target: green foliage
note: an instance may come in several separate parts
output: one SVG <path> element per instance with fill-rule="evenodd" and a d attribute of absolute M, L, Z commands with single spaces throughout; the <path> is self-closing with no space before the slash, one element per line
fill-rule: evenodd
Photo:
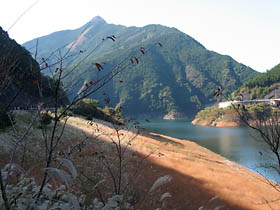
<path fill-rule="evenodd" d="M 4 129 L 10 126 L 12 126 L 12 123 L 13 121 L 14 124 L 14 116 L 10 111 L 8 116 L 8 112 L 6 111 L 0 110 L 0 130 Z M 11 120 L 10 120 L 9 116 L 10 114 L 11 119 Z M 11 121 L 12 119 L 12 122 L 11 123 Z"/>
<path fill-rule="evenodd" d="M 10 126 L 12 126 L 12 123 L 16 124 L 15 123 L 15 117 L 14 113 L 10 110 L 5 110 L 7 105 L 5 104 L 0 103 L 0 130 L 4 129 Z"/>
<path fill-rule="evenodd" d="M 253 79 L 245 83 L 244 86 L 249 88 L 258 87 L 266 87 L 271 85 L 275 83 L 279 83 L 280 81 L 280 63 L 273 68 L 267 72 L 259 75 Z"/>
<path fill-rule="evenodd" d="M 69 110 L 68 110 L 65 112 L 64 113 L 65 110 L 66 109 L 61 106 L 58 111 L 58 114 L 62 114 L 64 111 L 63 117 L 62 115 L 63 118 L 68 117 L 73 115 L 71 111 Z"/>
<path fill-rule="evenodd" d="M 39 122 L 42 127 L 46 126 L 50 124 L 52 120 L 52 116 L 47 112 L 45 112 L 41 114 Z"/>
<path fill-rule="evenodd" d="M 80 115 L 86 117 L 87 120 L 91 120 L 94 116 L 94 118 L 103 119 L 104 117 L 104 113 L 98 108 L 100 108 L 99 103 L 95 100 L 88 99 L 84 99 L 81 101 L 72 108 L 72 112 L 75 114 Z"/>
<path fill-rule="evenodd" d="M 216 104 L 215 106 L 209 107 L 206 108 L 197 113 L 196 117 L 195 118 L 198 124 L 204 121 L 210 122 L 219 122 L 217 121 L 231 122 L 242 123 L 241 119 L 237 111 L 234 107 L 230 106 L 226 108 L 219 108 Z M 260 119 L 264 119 L 268 118 L 273 114 L 274 110 L 269 104 L 264 104 L 260 103 L 262 104 L 247 105 L 243 108 L 242 109 L 236 105 L 236 108 L 239 109 L 240 113 L 244 112 L 244 111 L 249 115 L 246 115 L 250 118 L 248 120 Z"/>
<path fill-rule="evenodd" d="M 248 94 L 250 95 L 252 99 L 261 99 L 266 97 L 270 97 L 274 96 L 273 91 L 279 88 L 280 86 L 280 63 L 273 68 L 265 73 L 263 73 L 257 76 L 253 79 L 248 81 L 242 86 L 231 94 L 233 95 L 231 96 L 235 97 L 239 95 L 239 93 L 243 93 Z M 271 95 L 273 96 L 268 96 Z"/>
<path fill-rule="evenodd" d="M 253 104 L 255 105 L 250 105 L 246 106 L 246 109 L 249 114 L 250 118 L 253 119 L 266 119 L 270 117 L 273 113 L 273 109 L 274 110 L 270 105 L 266 104 Z"/>
<path fill-rule="evenodd" d="M 61 40 L 61 36 L 66 36 L 68 42 L 73 42 L 79 38 L 79 33 L 87 27 L 86 39 L 78 44 L 73 51 L 84 50 L 91 51 L 103 38 L 113 34 L 116 36 L 116 41 L 103 42 L 102 47 L 97 48 L 94 53 L 88 56 L 79 67 L 79 71 L 74 71 L 64 82 L 66 86 L 77 85 L 71 89 L 74 96 L 83 86 L 85 81 L 94 81 L 98 78 L 107 73 L 118 64 L 133 53 L 139 51 L 140 47 L 148 49 L 156 43 L 161 42 L 164 47 L 157 47 L 152 49 L 139 59 L 139 64 L 129 65 L 122 74 L 116 76 L 111 83 L 107 84 L 102 90 L 107 93 L 111 100 L 111 106 L 121 105 L 124 109 L 124 115 L 142 117 L 143 115 L 155 117 L 163 116 L 173 110 L 183 113 L 190 116 L 197 112 L 204 105 L 214 100 L 213 97 L 213 91 L 218 86 L 222 88 L 225 94 L 228 94 L 258 74 L 254 70 L 237 62 L 228 56 L 224 56 L 208 50 L 196 40 L 174 28 L 170 28 L 159 25 L 150 25 L 140 28 L 108 24 L 102 19 L 97 22 L 94 21 L 76 30 L 59 32 L 40 38 L 39 42 L 42 48 L 50 49 L 49 54 L 55 49 L 49 46 L 56 46 L 56 40 Z M 98 71 L 94 65 L 92 65 L 92 61 L 103 63 L 104 70 Z M 70 65 L 74 66 L 82 60 L 82 55 L 79 59 L 68 61 Z M 28 48 L 35 46 L 35 40 L 23 44 Z M 100 101 L 103 106 L 103 97 L 101 94 L 92 96 Z M 39 49 L 39 55 L 47 52 Z M 62 51 L 68 49 L 66 46 Z"/>
<path fill-rule="evenodd" d="M 77 104 L 72 108 L 72 112 L 75 114 L 83 116 L 88 120 L 92 120 L 92 118 L 94 118 L 99 119 L 118 124 L 123 124 L 124 120 L 122 116 L 122 113 L 120 108 L 113 109 L 113 108 L 107 106 L 103 109 L 102 107 L 97 100 L 89 99 L 85 98 Z"/>
<path fill-rule="evenodd" d="M 195 118 L 196 120 L 197 118 L 198 122 L 205 121 L 207 121 L 211 122 L 215 120 L 220 118 L 221 117 L 225 114 L 225 110 L 221 108 L 217 107 L 219 106 L 214 106 L 212 107 L 207 107 L 199 112 L 197 114 Z"/>
<path fill-rule="evenodd" d="M 0 111 L 0 129 L 3 129 L 10 126 L 11 124 L 8 116 L 6 112 Z"/>

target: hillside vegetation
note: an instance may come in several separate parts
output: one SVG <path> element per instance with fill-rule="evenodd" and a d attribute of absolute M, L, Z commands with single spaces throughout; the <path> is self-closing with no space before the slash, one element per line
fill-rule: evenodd
<path fill-rule="evenodd" d="M 240 116 L 234 107 L 230 106 L 226 108 L 219 108 L 217 105 L 210 107 L 208 107 L 198 112 L 195 118 L 191 123 L 205 126 L 226 127 L 230 127 L 245 126 L 245 124 L 240 117 Z M 246 113 L 249 122 L 253 124 L 254 120 L 261 116 L 270 116 L 277 110 L 266 104 L 255 104 L 253 105 L 248 105 L 244 106 L 244 110 Z M 240 112 L 242 112 L 242 111 L 241 109 Z M 236 108 L 238 108 L 237 105 Z"/>
<path fill-rule="evenodd" d="M 245 83 L 243 86 L 250 88 L 257 87 L 255 86 L 262 87 L 266 87 L 271 85 L 275 83 L 279 83 L 280 81 L 280 64 L 278 64 L 270 70 L 265 73 L 263 73 L 257 76 L 253 79 Z"/>
<path fill-rule="evenodd" d="M 125 123 L 125 120 L 122 115 L 122 110 L 118 109 L 114 109 L 110 107 L 106 106 L 107 107 L 103 108 L 102 107 L 97 100 L 88 99 L 84 99 L 72 107 L 71 110 L 74 114 L 85 117 L 85 119 L 90 120 L 94 119 L 93 118 L 102 120 L 113 123 L 114 124 L 118 124 L 120 125 Z"/>
<path fill-rule="evenodd" d="M 229 56 L 225 56 L 208 50 L 196 40 L 176 29 L 158 25 L 150 25 L 143 27 L 127 27 L 119 25 L 107 24 L 101 17 L 96 17 L 90 22 L 78 29 L 57 32 L 43 37 L 38 38 L 38 55 L 51 61 L 55 59 L 52 53 L 59 47 L 62 53 L 70 50 L 72 54 L 80 54 L 75 59 L 70 56 L 65 63 L 69 65 L 70 74 L 64 81 L 65 86 L 71 87 L 69 91 L 74 95 L 81 90 L 86 82 L 95 81 L 113 68 L 119 68 L 118 64 L 127 58 L 135 61 L 135 57 L 129 57 L 142 48 L 146 50 L 144 55 L 138 57 L 139 64 L 127 66 L 122 74 L 115 77 L 103 90 L 110 98 L 111 106 L 123 106 L 124 116 L 131 116 L 160 118 L 169 113 L 177 113 L 181 116 L 189 117 L 193 115 L 205 105 L 213 101 L 213 90 L 218 86 L 223 88 L 226 95 L 239 87 L 246 81 L 255 77 L 258 73 L 252 69 L 235 61 Z M 36 39 L 23 44 L 28 49 L 34 53 Z M 103 103 L 105 97 L 101 94 L 96 94 L 91 97 Z M 107 42 L 105 37 L 115 36 L 114 41 Z M 100 63 L 104 69 L 97 69 L 94 63 Z M 78 64 L 79 71 L 70 71 Z M 163 47 L 154 47 L 156 43 L 160 43 Z"/>
<path fill-rule="evenodd" d="M 246 82 L 240 88 L 233 92 L 233 97 L 235 97 L 241 94 L 243 97 L 243 99 L 252 99 L 273 98 L 279 98 L 280 96 L 280 64 L 278 64 L 270 70 L 265 73 L 262 73 L 253 79 Z"/>
<path fill-rule="evenodd" d="M 232 98 L 236 100 L 266 99 L 273 98 L 280 98 L 280 64 L 279 64 L 267 72 L 259 75 L 255 78 L 244 83 L 244 85 L 237 90 L 232 93 Z M 196 124 L 210 126 L 217 126 L 221 127 L 236 126 L 244 125 L 239 116 L 237 112 L 232 106 L 225 108 L 218 108 L 218 105 L 214 105 L 216 106 L 208 107 L 198 112 L 193 121 L 193 124 Z M 251 118 L 254 119 L 258 118 L 258 116 L 270 116 L 279 108 L 272 107 L 266 104 L 257 104 L 253 105 L 248 105 L 244 106 L 244 108 Z M 250 122 L 253 123 L 253 121 Z"/>

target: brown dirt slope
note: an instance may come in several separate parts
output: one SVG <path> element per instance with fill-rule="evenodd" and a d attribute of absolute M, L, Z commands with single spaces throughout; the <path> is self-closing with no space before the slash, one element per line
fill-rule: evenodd
<path fill-rule="evenodd" d="M 180 203 L 180 209 L 197 209 L 201 206 L 206 206 L 207 209 L 214 209 L 214 206 L 226 206 L 230 209 L 244 209 L 259 210 L 270 209 L 269 205 L 263 203 L 267 201 L 275 200 L 280 198 L 280 193 L 275 190 L 268 184 L 264 178 L 234 162 L 228 160 L 192 142 L 180 140 L 160 135 L 150 134 L 150 138 L 142 136 L 138 137 L 137 141 L 144 143 L 145 146 L 139 146 L 138 152 L 143 153 L 150 152 L 145 145 L 154 145 L 155 154 L 150 157 L 151 165 L 155 166 L 154 171 L 159 170 L 157 173 L 147 173 L 147 176 L 155 176 L 163 171 L 168 172 L 174 178 L 169 190 L 173 196 L 173 202 Z M 210 199 L 215 196 L 219 196 L 215 203 L 216 204 L 206 205 Z M 280 201 L 269 204 L 276 209 L 280 208 Z M 159 143 L 158 138 L 162 139 Z M 152 139 L 156 136 L 156 140 Z"/>
<path fill-rule="evenodd" d="M 165 190 L 171 193 L 172 197 L 167 199 L 165 203 L 165 209 L 187 210 L 192 209 L 197 210 L 202 206 L 206 209 L 228 209 L 253 210 L 280 209 L 280 194 L 261 176 L 247 169 L 242 166 L 204 148 L 193 142 L 185 140 L 181 140 L 153 133 L 142 133 L 133 140 L 132 149 L 141 156 L 151 154 L 148 158 L 148 162 L 147 166 L 140 177 L 141 186 L 139 186 L 143 192 L 147 192 L 157 178 L 164 175 L 169 175 L 173 177 L 172 182 L 165 186 Z M 146 210 L 150 209 L 147 201 Z M 103 128 L 111 130 L 103 124 Z"/>

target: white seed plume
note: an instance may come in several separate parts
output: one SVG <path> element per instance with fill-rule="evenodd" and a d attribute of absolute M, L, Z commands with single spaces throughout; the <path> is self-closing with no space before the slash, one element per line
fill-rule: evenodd
<path fill-rule="evenodd" d="M 171 182 L 172 178 L 172 177 L 168 175 L 164 175 L 166 176 L 159 177 L 154 183 L 150 190 L 150 192 L 155 190 L 156 189 L 160 186 L 166 183 Z"/>

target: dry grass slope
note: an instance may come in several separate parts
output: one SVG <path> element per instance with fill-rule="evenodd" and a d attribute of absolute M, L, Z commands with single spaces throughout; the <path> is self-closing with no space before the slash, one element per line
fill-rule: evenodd
<path fill-rule="evenodd" d="M 127 130 L 120 131 L 129 139 L 134 138 L 129 149 L 131 160 L 131 170 L 135 167 L 138 160 L 148 155 L 145 166 L 134 187 L 135 199 L 139 203 L 144 200 L 145 202 L 141 204 L 141 209 L 154 209 L 153 207 L 158 205 L 158 199 L 154 199 L 165 193 L 163 204 L 165 209 L 175 209 L 179 210 L 191 209 L 195 210 L 199 209 L 214 209 L 220 207 L 220 209 L 261 210 L 272 209 L 279 209 L 280 201 L 270 203 L 270 206 L 265 201 L 276 200 L 280 198 L 280 194 L 271 187 L 264 178 L 253 172 L 210 151 L 190 141 L 177 139 L 157 134 L 149 133 L 141 133 L 136 136 L 137 130 L 125 131 Z M 83 139 L 87 139 L 85 145 L 78 154 L 72 157 L 74 163 L 79 170 L 86 167 L 88 174 L 94 168 L 94 164 L 91 160 L 91 153 L 102 150 L 108 155 L 110 155 L 112 146 L 109 135 L 115 136 L 113 125 L 99 120 L 94 120 L 91 126 L 86 120 L 76 117 L 70 117 L 66 126 L 60 148 L 62 151 L 69 145 L 77 145 Z M 28 144 L 33 146 L 27 151 L 30 152 L 29 158 L 24 167 L 32 165 L 30 173 L 37 173 L 37 179 L 41 175 L 37 168 L 43 167 L 37 163 L 45 156 L 40 153 L 41 149 L 41 134 L 40 129 L 34 126 L 27 139 Z M 166 175 L 172 177 L 171 181 L 160 189 L 156 190 L 147 197 L 145 196 L 157 178 Z M 25 112 L 17 115 L 17 130 L 24 129 L 30 118 L 31 112 Z M 0 138 L 1 148 L 5 148 L 13 142 L 6 142 L 7 136 L 11 135 L 12 131 L 8 129 L 0 133 Z M 74 187 L 73 192 L 86 191 L 91 189 L 78 178 Z M 5 150 L 1 150 L 1 166 L 7 159 L 5 156 Z M 89 195 L 88 199 L 97 195 L 93 193 Z M 58 153 L 55 157 L 59 157 Z"/>

